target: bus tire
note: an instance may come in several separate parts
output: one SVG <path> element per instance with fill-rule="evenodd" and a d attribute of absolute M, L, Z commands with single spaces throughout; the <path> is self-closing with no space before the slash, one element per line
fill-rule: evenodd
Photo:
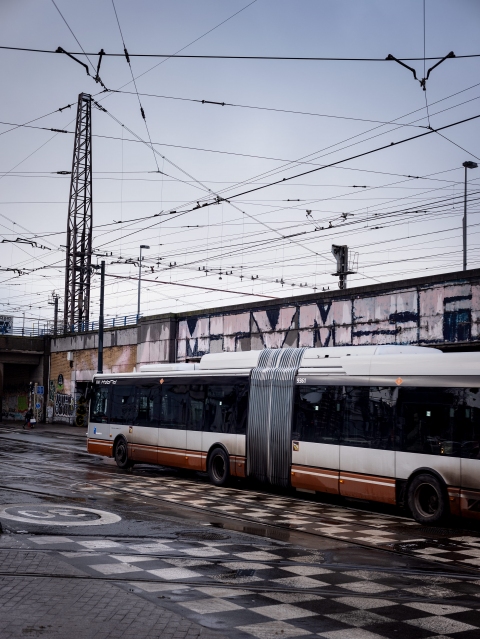
<path fill-rule="evenodd" d="M 210 454 L 208 462 L 208 473 L 210 481 L 217 486 L 223 486 L 227 484 L 230 478 L 230 472 L 229 468 L 230 464 L 228 455 L 223 448 L 215 448 Z"/>
<path fill-rule="evenodd" d="M 414 477 L 409 486 L 408 491 L 408 505 L 414 519 L 419 523 L 425 525 L 435 524 L 446 518 L 448 514 L 448 505 L 445 488 L 437 477 L 428 473 L 421 473 Z"/>
<path fill-rule="evenodd" d="M 115 449 L 114 454 L 115 461 L 118 467 L 122 469 L 127 469 L 133 466 L 133 462 L 128 458 L 128 443 L 124 437 L 120 437 L 117 441 L 115 445 Z"/>

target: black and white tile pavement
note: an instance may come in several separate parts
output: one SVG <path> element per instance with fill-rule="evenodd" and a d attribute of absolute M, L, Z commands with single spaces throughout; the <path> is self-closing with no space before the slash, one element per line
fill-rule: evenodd
<path fill-rule="evenodd" d="M 185 479 L 162 477 L 155 478 L 130 475 L 124 475 L 100 480 L 94 484 L 85 484 L 78 487 L 89 492 L 98 491 L 108 496 L 118 490 L 212 511 L 216 513 L 311 533 L 373 547 L 399 551 L 435 562 L 463 566 L 480 567 L 480 534 L 466 534 L 430 529 L 425 535 L 425 529 L 414 521 L 405 517 L 386 515 L 304 500 L 298 498 L 240 490 L 233 487 L 219 488 L 209 484 L 189 481 Z"/>
<path fill-rule="evenodd" d="M 449 639 L 478 639 L 480 635 L 480 580 L 469 576 L 427 575 L 419 573 L 342 567 L 322 564 L 322 556 L 317 552 L 279 543 L 242 543 L 234 540 L 184 541 L 176 538 L 150 539 L 125 539 L 37 535 L 29 538 L 30 546 L 56 552 L 66 561 L 90 575 L 110 579 L 138 594 L 157 602 L 206 627 L 229 632 L 229 636 L 269 639 L 276 637 L 323 637 L 327 639 Z"/>

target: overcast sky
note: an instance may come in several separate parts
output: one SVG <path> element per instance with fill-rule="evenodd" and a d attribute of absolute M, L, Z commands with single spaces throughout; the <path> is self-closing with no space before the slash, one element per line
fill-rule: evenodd
<path fill-rule="evenodd" d="M 463 162 L 480 158 L 480 119 L 475 120 L 355 159 L 350 157 L 480 114 L 480 57 L 448 59 L 431 73 L 424 92 L 412 72 L 391 61 L 316 61 L 130 58 L 140 99 L 137 95 L 125 57 L 104 57 L 100 73 L 106 88 L 123 91 L 105 93 L 82 66 L 64 55 L 0 49 L 2 97 L 0 116 L 0 234 L 1 240 L 32 240 L 45 248 L 10 242 L 0 244 L 0 314 L 52 319 L 51 294 L 56 290 L 63 306 L 65 243 L 70 178 L 54 172 L 71 169 L 74 137 L 47 129 L 74 130 L 78 93 L 91 93 L 109 112 L 93 109 L 93 246 L 96 253 L 108 252 L 106 313 L 112 316 L 136 313 L 138 268 L 124 261 L 138 259 L 139 245 L 146 244 L 142 298 L 142 314 L 186 311 L 271 298 L 283 298 L 338 286 L 331 244 L 347 244 L 358 257 L 358 274 L 349 277 L 349 287 L 462 269 Z M 425 27 L 422 1 L 350 0 L 175 0 L 114 0 L 127 49 L 130 53 L 210 55 L 363 58 L 383 59 L 389 54 L 411 61 L 419 79 L 424 77 L 424 46 L 426 57 L 480 54 L 480 3 L 476 0 L 425 0 Z M 51 0 L 1 0 L 0 5 L 0 45 L 14 47 L 81 52 L 72 32 L 86 53 L 122 53 L 123 45 L 111 0 L 54 0 L 65 21 Z M 480 267 L 480 222 L 478 200 L 480 169 L 469 171 L 469 268 Z M 191 211 L 196 201 L 211 202 L 218 193 L 231 201 Z M 93 279 L 91 315 L 98 316 L 98 278 Z M 291 176 L 341 160 L 339 165 L 290 180 Z M 156 154 L 147 145 L 148 133 L 140 112 L 139 98 L 144 109 L 149 132 Z M 85 62 L 96 66 L 99 56 L 80 57 Z M 266 187 L 238 198 L 233 196 L 259 186 Z M 44 129 L 11 126 L 27 123 Z M 286 177 L 284 185 L 267 186 Z M 200 101 L 226 102 L 226 107 Z M 426 60 L 426 70 L 436 62 Z"/>

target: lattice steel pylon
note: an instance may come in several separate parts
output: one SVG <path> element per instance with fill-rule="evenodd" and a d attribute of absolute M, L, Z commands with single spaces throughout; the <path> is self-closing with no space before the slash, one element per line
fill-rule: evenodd
<path fill-rule="evenodd" d="M 79 96 L 77 114 L 68 211 L 64 311 L 64 325 L 65 331 L 72 331 L 84 330 L 89 321 L 92 239 L 92 155 L 91 132 L 91 110 L 92 96 L 81 92 Z"/>

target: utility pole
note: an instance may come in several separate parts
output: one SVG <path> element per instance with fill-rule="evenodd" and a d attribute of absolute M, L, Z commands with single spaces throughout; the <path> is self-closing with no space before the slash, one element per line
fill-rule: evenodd
<path fill-rule="evenodd" d="M 98 358 L 97 373 L 103 373 L 103 347 L 104 325 L 104 299 L 105 277 L 105 261 L 101 261 L 101 271 L 100 294 L 100 305 L 99 322 L 98 345 Z"/>
<path fill-rule="evenodd" d="M 344 245 L 332 245 L 332 253 L 336 259 L 337 263 L 337 272 L 331 275 L 339 276 L 339 289 L 342 290 L 347 288 L 347 275 L 356 273 L 355 272 L 353 263 L 349 266 L 349 255 L 348 246 Z M 358 254 L 354 253 L 353 262 L 358 261 Z"/>
<path fill-rule="evenodd" d="M 55 337 L 57 335 L 58 327 L 58 303 L 59 297 L 57 294 L 54 299 L 54 333 Z"/>
<path fill-rule="evenodd" d="M 91 106 L 92 98 L 90 94 L 80 93 L 78 101 L 77 116 L 71 176 L 67 230 L 64 312 L 64 330 L 81 330 L 89 321 L 90 291 L 92 242 L 92 154 L 91 131 Z"/>
<path fill-rule="evenodd" d="M 55 290 L 52 294 L 53 302 L 48 302 L 49 305 L 54 305 L 54 335 L 56 336 L 58 332 L 58 307 L 59 295 L 55 293 Z"/>
<path fill-rule="evenodd" d="M 464 206 L 463 229 L 463 271 L 467 271 L 467 169 L 473 169 L 478 167 L 478 164 L 472 161 L 467 161 L 463 163 L 465 169 L 464 190 Z"/>

